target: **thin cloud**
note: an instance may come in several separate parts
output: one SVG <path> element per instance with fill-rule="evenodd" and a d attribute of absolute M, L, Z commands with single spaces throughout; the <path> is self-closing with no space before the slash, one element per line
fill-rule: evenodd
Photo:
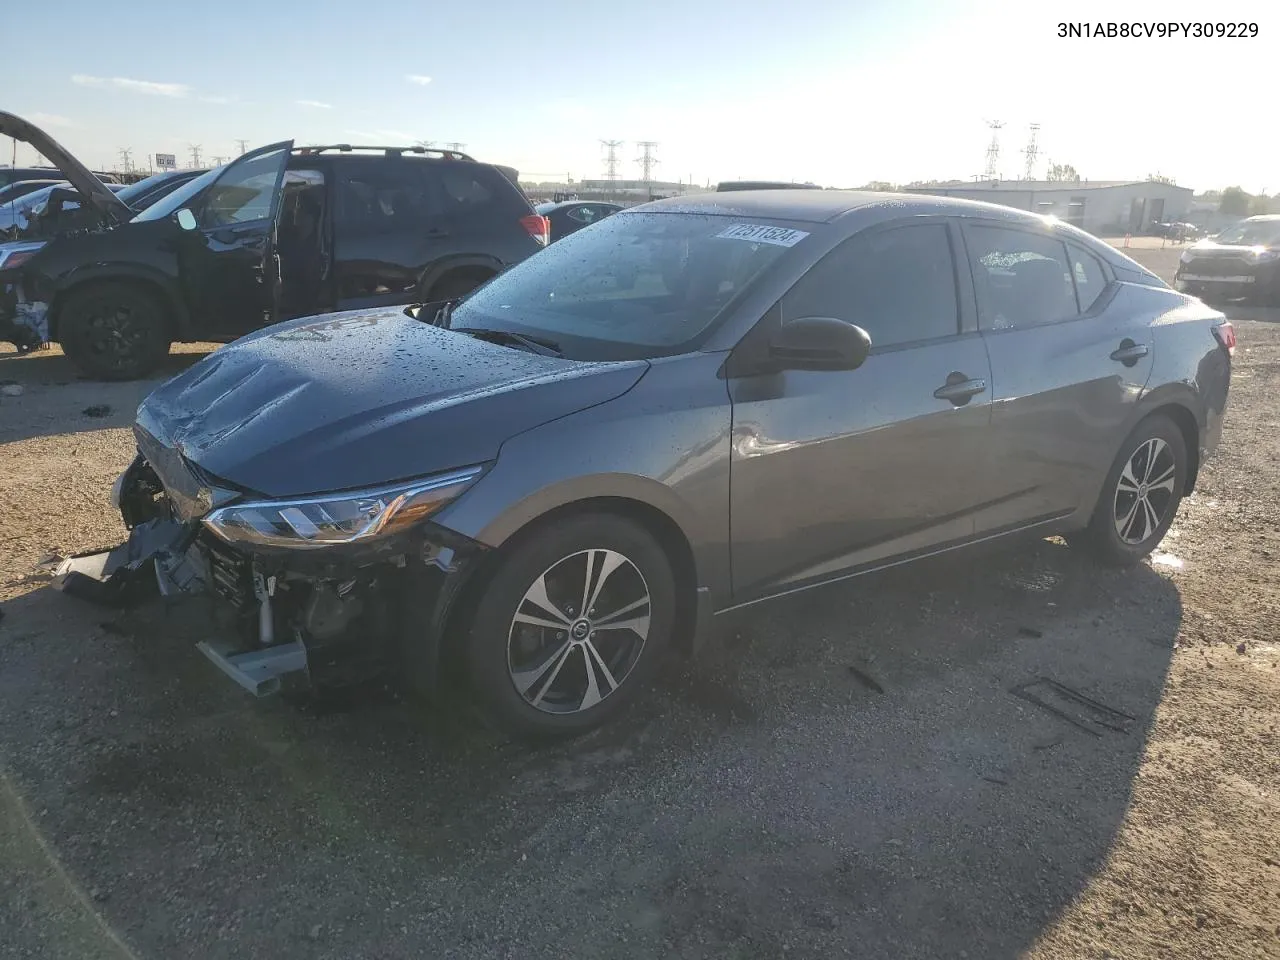
<path fill-rule="evenodd" d="M 184 84 L 141 80 L 118 77 L 106 78 L 80 74 L 76 74 L 71 77 L 72 82 L 84 86 L 103 88 L 110 87 L 136 93 L 174 98 L 186 98 L 190 92 L 190 87 Z"/>
<path fill-rule="evenodd" d="M 212 104 L 228 104 L 233 101 L 233 97 L 214 95 L 209 96 L 203 96 L 199 97 L 200 101 Z"/>
<path fill-rule="evenodd" d="M 404 79 L 409 82 L 421 86 L 426 86 L 432 82 L 432 78 L 426 75 L 412 74 L 408 74 Z"/>
<path fill-rule="evenodd" d="M 332 109 L 332 105 L 321 101 L 305 99 L 296 100 L 297 105 L 310 108 L 321 109 Z"/>

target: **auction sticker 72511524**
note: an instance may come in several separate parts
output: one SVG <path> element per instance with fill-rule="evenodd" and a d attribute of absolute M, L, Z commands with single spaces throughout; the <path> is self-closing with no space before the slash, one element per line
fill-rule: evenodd
<path fill-rule="evenodd" d="M 757 243 L 766 243 L 790 248 L 810 234 L 805 231 L 766 225 L 739 223 L 728 227 L 715 236 L 719 238 L 737 239 Z"/>

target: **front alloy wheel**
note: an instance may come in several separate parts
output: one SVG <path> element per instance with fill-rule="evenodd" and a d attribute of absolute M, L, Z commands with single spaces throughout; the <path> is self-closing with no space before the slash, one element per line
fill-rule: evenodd
<path fill-rule="evenodd" d="M 561 559 L 538 577 L 526 592 L 512 620 L 508 638 L 508 671 L 518 693 L 534 708 L 552 714 L 569 714 L 591 709 L 618 690 L 627 679 L 642 654 L 650 627 L 650 592 L 642 574 L 626 556 L 609 549 L 591 549 Z"/>
<path fill-rule="evenodd" d="M 675 623 L 675 583 L 666 552 L 648 532 L 634 522 L 612 514 L 594 513 L 553 520 L 524 534 L 510 547 L 476 603 L 467 654 L 471 679 L 488 717 L 508 732 L 523 737 L 571 736 L 599 725 L 625 706 L 654 673 Z"/>

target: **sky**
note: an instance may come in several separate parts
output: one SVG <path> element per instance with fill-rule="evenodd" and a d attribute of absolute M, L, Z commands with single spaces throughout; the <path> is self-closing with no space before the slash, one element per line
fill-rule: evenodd
<path fill-rule="evenodd" d="M 515 166 L 525 180 L 602 177 L 603 139 L 621 140 L 619 175 L 638 178 L 639 140 L 657 141 L 655 178 L 673 180 L 785 179 L 848 187 L 879 181 L 968 179 L 984 171 L 991 121 L 1002 122 L 998 171 L 1005 179 L 1023 175 L 1029 124 L 1039 123 L 1037 177 L 1053 162 L 1072 165 L 1086 179 L 1141 179 L 1159 173 L 1200 191 L 1238 184 L 1251 192 L 1280 192 L 1280 128 L 1276 96 L 1280 42 L 1280 4 L 1272 0 L 1227 0 L 1214 4 L 1184 0 L 1085 0 L 1053 5 L 1003 0 L 787 0 L 690 0 L 439 3 L 375 0 L 337 6 L 293 0 L 152 5 L 130 16 L 84 0 L 18 4 L 0 23 L 6 42 L 0 108 L 32 120 L 95 169 L 115 167 L 123 147 L 138 165 L 155 153 L 173 153 L 187 166 L 195 143 L 207 161 L 271 142 L 408 144 L 416 141 L 461 142 L 475 158 Z M 1202 22 L 1257 23 L 1256 38 L 1058 38 L 1059 21 Z M 0 144 L 0 165 L 12 162 L 11 140 Z M 18 165 L 36 160 L 29 149 L 18 147 Z M 101 33 L 78 25 L 108 23 Z"/>

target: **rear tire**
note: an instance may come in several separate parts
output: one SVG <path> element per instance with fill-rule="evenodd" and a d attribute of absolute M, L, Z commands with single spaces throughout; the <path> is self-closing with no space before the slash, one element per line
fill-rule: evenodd
<path fill-rule="evenodd" d="M 170 341 L 168 318 L 159 298 L 137 284 L 112 281 L 96 283 L 71 291 L 60 306 L 58 322 L 58 339 L 65 353 L 76 367 L 89 376 L 101 380 L 122 381 L 142 378 L 153 372 L 169 351 Z"/>
<path fill-rule="evenodd" d="M 613 514 L 589 513 L 560 520 L 521 539 L 500 565 L 477 603 L 466 650 L 468 671 L 486 718 L 505 732 L 522 739 L 545 739 L 578 735 L 606 722 L 626 706 L 652 679 L 675 626 L 675 584 L 669 560 L 658 543 L 641 526 Z"/>
<path fill-rule="evenodd" d="M 1106 478 L 1088 528 L 1067 538 L 1072 547 L 1083 549 L 1099 562 L 1108 566 L 1128 566 L 1140 562 L 1159 545 L 1173 521 L 1185 490 L 1188 473 L 1188 458 L 1185 439 L 1179 427 L 1164 415 L 1156 414 L 1142 421 L 1126 439 Z"/>

